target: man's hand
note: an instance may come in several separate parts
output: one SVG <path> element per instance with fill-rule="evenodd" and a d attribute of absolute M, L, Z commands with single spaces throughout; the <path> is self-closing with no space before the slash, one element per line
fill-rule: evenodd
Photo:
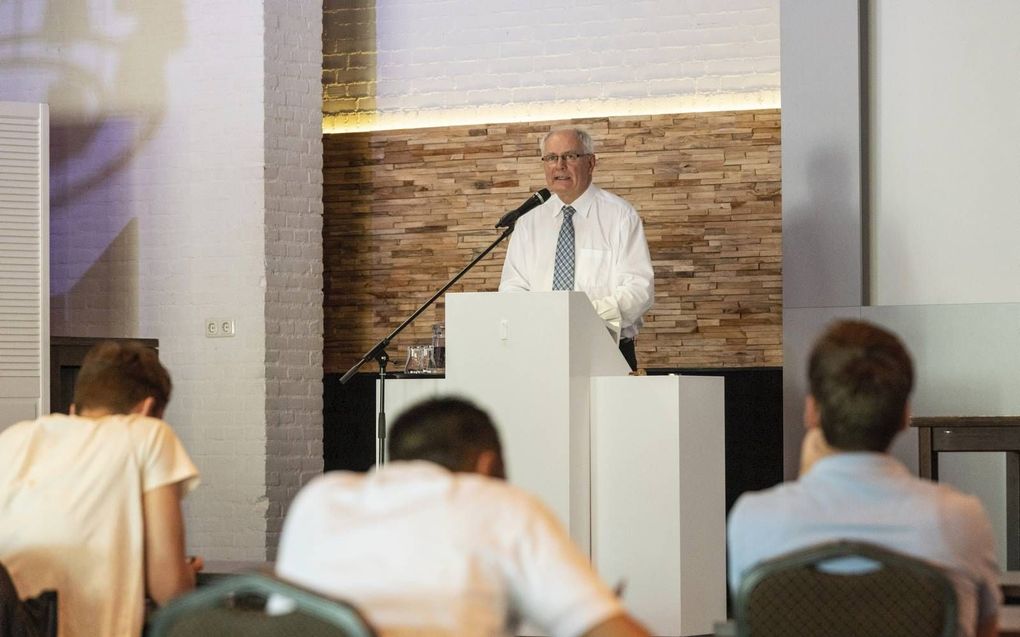
<path fill-rule="evenodd" d="M 648 637 L 650 634 L 646 628 L 627 614 L 620 614 L 606 620 L 585 632 L 581 637 Z"/>
<path fill-rule="evenodd" d="M 195 555 L 190 555 L 186 560 L 188 565 L 192 570 L 196 574 L 200 572 L 204 569 L 204 561 L 202 557 Z"/>

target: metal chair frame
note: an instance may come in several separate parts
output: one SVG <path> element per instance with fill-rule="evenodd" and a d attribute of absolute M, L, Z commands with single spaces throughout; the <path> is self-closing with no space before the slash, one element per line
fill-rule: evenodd
<path fill-rule="evenodd" d="M 325 597 L 315 592 L 270 576 L 257 573 L 247 573 L 221 578 L 172 602 L 154 615 L 148 633 L 148 637 L 163 637 L 170 634 L 178 623 L 204 611 L 224 609 L 239 613 L 264 613 L 260 606 L 251 603 L 252 599 L 263 601 L 276 594 L 294 602 L 297 613 L 337 626 L 337 635 L 348 637 L 377 637 L 376 632 L 362 614 L 352 605 L 343 601 Z M 284 616 L 266 616 L 266 622 L 278 621 Z"/>

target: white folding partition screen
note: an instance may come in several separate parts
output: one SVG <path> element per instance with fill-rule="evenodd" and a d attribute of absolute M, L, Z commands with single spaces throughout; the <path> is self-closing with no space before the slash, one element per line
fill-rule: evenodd
<path fill-rule="evenodd" d="M 0 102 L 0 430 L 20 420 L 36 417 L 49 410 L 49 226 L 49 118 L 47 105 Z"/>

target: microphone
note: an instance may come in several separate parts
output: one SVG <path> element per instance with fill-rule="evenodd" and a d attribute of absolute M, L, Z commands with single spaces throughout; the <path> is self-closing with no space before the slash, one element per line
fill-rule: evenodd
<path fill-rule="evenodd" d="M 551 195 L 549 189 L 543 188 L 535 193 L 518 208 L 503 215 L 497 223 L 495 228 L 504 228 L 513 226 L 519 218 L 541 204 L 548 200 Z"/>

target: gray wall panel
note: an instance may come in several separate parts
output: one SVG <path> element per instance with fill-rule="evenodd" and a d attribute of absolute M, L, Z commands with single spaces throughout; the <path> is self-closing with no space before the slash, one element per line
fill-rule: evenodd
<path fill-rule="evenodd" d="M 781 7 L 781 53 L 783 157 L 783 270 L 784 308 L 851 306 L 862 304 L 861 143 L 858 0 L 783 0 Z"/>
<path fill-rule="evenodd" d="M 864 318 L 888 327 L 902 337 L 914 356 L 918 379 L 913 400 L 914 414 L 920 416 L 979 415 L 998 416 L 1020 415 L 1020 388 L 1014 379 L 1020 379 L 1020 303 L 1003 304 L 926 305 L 910 306 L 880 306 L 864 308 L 862 314 Z"/>
<path fill-rule="evenodd" d="M 1020 303 L 990 303 L 868 306 L 862 238 L 867 206 L 862 201 L 862 140 L 866 139 L 861 113 L 860 58 L 859 0 L 783 0 L 781 7 L 783 95 L 784 368 L 784 467 L 787 478 L 796 474 L 803 431 L 802 412 L 806 386 L 805 359 L 814 340 L 831 318 L 857 316 L 884 325 L 901 336 L 914 355 L 918 381 L 912 403 L 914 415 L 1020 415 Z M 945 454 L 946 480 L 981 497 L 998 531 L 1002 564 L 1005 539 L 1003 488 L 1005 477 L 1001 454 Z M 917 471 L 917 435 L 908 430 L 895 441 L 891 453 Z M 943 259 L 947 251 L 940 249 L 913 250 L 920 262 Z M 875 275 L 903 276 L 903 268 L 895 267 Z M 980 188 L 982 184 L 962 181 L 955 188 Z M 984 131 L 995 134 L 995 119 L 988 119 Z M 973 285 L 1003 286 L 993 278 Z M 893 242 L 894 249 L 907 250 L 906 242 Z M 884 93 L 885 100 L 898 98 L 895 90 Z M 958 287 L 961 302 L 971 292 Z M 987 228 L 1000 227 L 977 218 Z M 931 186 L 944 186 L 944 178 Z"/>

